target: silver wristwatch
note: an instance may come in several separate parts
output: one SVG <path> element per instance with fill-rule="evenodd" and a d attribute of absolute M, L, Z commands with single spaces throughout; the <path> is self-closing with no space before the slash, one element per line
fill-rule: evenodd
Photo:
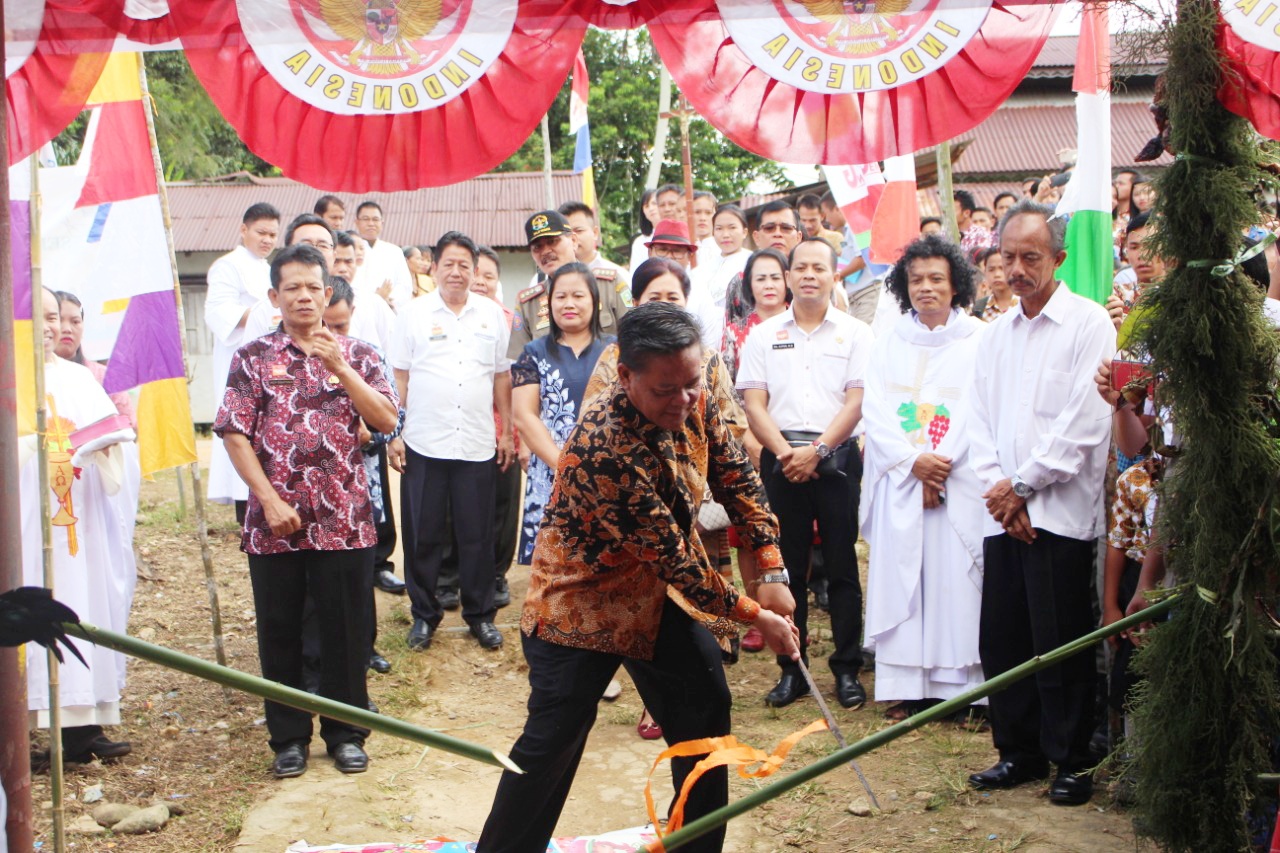
<path fill-rule="evenodd" d="M 1025 500 L 1031 496 L 1034 491 L 1031 486 L 1024 481 L 1016 475 L 1011 478 L 1011 484 L 1014 494 Z"/>
<path fill-rule="evenodd" d="M 815 449 L 816 453 L 819 458 L 824 460 L 830 457 L 833 452 L 830 447 L 819 439 L 814 439 L 811 444 Z"/>
<path fill-rule="evenodd" d="M 758 579 L 758 583 L 762 584 L 771 583 L 789 584 L 790 581 L 787 569 L 783 568 L 763 575 Z"/>

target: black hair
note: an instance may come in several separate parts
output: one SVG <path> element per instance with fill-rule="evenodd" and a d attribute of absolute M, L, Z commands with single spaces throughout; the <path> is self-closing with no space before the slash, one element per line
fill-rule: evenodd
<path fill-rule="evenodd" d="M 953 191 L 953 199 L 959 202 L 962 211 L 973 212 L 976 208 L 976 202 L 972 193 L 966 190 L 959 189 Z"/>
<path fill-rule="evenodd" d="M 330 237 L 330 241 L 336 246 L 333 231 L 325 220 L 318 215 L 307 213 L 303 213 L 295 217 L 289 224 L 284 235 L 284 242 L 285 246 L 292 245 L 294 233 L 299 228 L 308 225 L 317 225 L 324 228 Z"/>
<path fill-rule="evenodd" d="M 648 216 L 644 212 L 644 208 L 650 200 L 654 198 L 657 193 L 657 189 L 645 189 L 641 197 L 639 215 L 641 231 L 642 235 L 649 236 L 653 233 L 655 223 L 649 220 Z"/>
<path fill-rule="evenodd" d="M 684 191 L 683 187 L 674 183 L 667 183 L 657 188 L 655 195 L 658 196 L 672 191 L 678 195 L 683 195 Z"/>
<path fill-rule="evenodd" d="M 757 226 L 758 230 L 766 214 L 782 211 L 789 211 L 792 215 L 796 229 L 799 230 L 803 228 L 798 211 L 787 202 L 779 199 L 768 203 L 764 205 L 758 210 L 756 218 Z"/>
<path fill-rule="evenodd" d="M 82 320 L 84 316 L 84 311 L 82 303 L 80 299 L 72 293 L 65 291 L 57 291 L 46 289 L 54 295 L 58 303 L 60 311 L 63 304 L 69 302 L 79 308 Z M 82 346 L 77 346 L 76 350 L 68 360 L 83 365 L 86 363 L 83 355 Z"/>
<path fill-rule="evenodd" d="M 1126 239 L 1130 233 L 1136 230 L 1148 227 L 1151 223 L 1150 211 L 1144 211 L 1130 217 L 1126 225 L 1125 235 Z"/>
<path fill-rule="evenodd" d="M 455 246 L 463 249 L 468 252 L 474 265 L 478 262 L 479 252 L 476 244 L 472 239 L 458 231 L 448 231 L 440 237 L 434 249 L 434 258 L 438 260 L 446 247 Z"/>
<path fill-rule="evenodd" d="M 1262 251 L 1240 264 L 1239 269 L 1265 293 L 1269 290 L 1270 280 L 1270 273 L 1265 252 Z M 1243 241 L 1242 250 L 1246 250 L 1257 245 L 1261 241 L 1246 236 Z"/>
<path fill-rule="evenodd" d="M 380 215 L 383 215 L 383 211 L 380 205 L 376 202 L 370 199 L 361 202 L 356 209 L 356 216 L 358 217 L 362 211 L 369 208 L 376 209 Z"/>
<path fill-rule="evenodd" d="M 562 204 L 557 208 L 558 212 L 567 219 L 571 215 L 577 213 L 583 214 L 595 221 L 595 212 L 592 207 L 580 201 L 570 201 Z"/>
<path fill-rule="evenodd" d="M 991 214 L 994 220 L 994 210 L 990 208 L 983 206 L 978 206 L 973 209 L 973 213 L 984 212 Z"/>
<path fill-rule="evenodd" d="M 598 283 L 591 269 L 577 260 L 558 267 L 550 276 L 547 282 L 546 293 L 549 308 L 548 315 L 550 322 L 550 334 L 557 343 L 561 340 L 562 332 L 556 322 L 551 304 L 557 282 L 566 275 L 580 274 L 586 284 L 589 292 L 592 309 L 592 316 L 588 327 L 593 339 L 599 339 L 603 334 L 599 308 L 600 300 Z"/>
<path fill-rule="evenodd" d="M 784 276 L 784 299 L 789 304 L 791 300 L 791 292 L 785 281 L 785 276 L 789 269 L 788 259 L 779 250 L 772 248 L 765 248 L 753 252 L 746 262 L 742 274 L 741 298 L 745 308 L 745 312 L 748 316 L 757 309 L 754 294 L 751 284 L 751 280 L 756 262 L 762 258 L 771 258 L 777 262 Z"/>
<path fill-rule="evenodd" d="M 804 208 L 820 210 L 822 199 L 817 195 L 812 193 L 808 193 L 800 196 L 795 205 L 797 209 Z"/>
<path fill-rule="evenodd" d="M 715 206 L 719 202 L 716 197 L 712 192 L 704 190 L 699 190 L 694 192 L 693 196 L 694 200 L 710 198 Z"/>
<path fill-rule="evenodd" d="M 316 202 L 313 208 L 313 213 L 319 216 L 324 216 L 327 212 L 330 206 L 336 205 L 345 212 L 345 204 L 336 196 L 331 194 L 327 194 L 320 197 Z"/>
<path fill-rule="evenodd" d="M 727 203 L 718 206 L 713 217 L 713 223 L 722 214 L 727 213 L 737 218 L 742 224 L 745 230 L 748 228 L 747 216 L 743 210 L 738 205 L 731 203 Z"/>
<path fill-rule="evenodd" d="M 327 285 L 332 289 L 332 293 L 328 305 L 332 306 L 345 301 L 349 306 L 354 307 L 354 301 L 355 295 L 352 287 L 346 279 L 340 276 L 329 276 L 327 279 Z"/>
<path fill-rule="evenodd" d="M 1008 210 L 997 226 L 997 238 L 1001 237 L 1009 221 L 1016 217 L 1024 215 L 1036 215 L 1041 217 L 1048 227 L 1050 236 L 1050 250 L 1054 258 L 1065 249 L 1065 241 L 1066 223 L 1064 218 L 1055 216 L 1055 209 L 1051 206 L 1037 203 L 1031 199 L 1023 199 Z"/>
<path fill-rule="evenodd" d="M 832 192 L 828 191 L 821 196 L 819 203 L 819 206 L 838 207 L 835 200 Z"/>
<path fill-rule="evenodd" d="M 928 216 L 920 218 L 920 229 L 922 230 L 926 225 L 932 223 L 937 224 L 940 226 L 944 224 L 941 218 L 936 216 Z"/>
<path fill-rule="evenodd" d="M 637 372 L 644 371 L 652 357 L 679 353 L 695 345 L 701 346 L 701 329 L 695 317 L 679 306 L 664 302 L 653 302 L 637 306 L 627 311 L 618 319 L 618 362 Z"/>
<path fill-rule="evenodd" d="M 500 257 L 494 249 L 486 245 L 477 245 L 477 251 L 479 256 L 487 258 L 493 262 L 499 274 L 501 274 L 501 262 Z M 477 265 L 479 259 L 477 257 Z"/>
<path fill-rule="evenodd" d="M 794 263 L 794 257 L 796 252 L 801 246 L 811 243 L 821 243 L 829 252 L 831 257 L 832 269 L 833 274 L 839 270 L 839 255 L 834 246 L 824 238 L 820 237 L 813 237 L 805 236 L 791 250 L 788 256 L 788 270 Z"/>
<path fill-rule="evenodd" d="M 1018 199 L 1018 195 L 1012 192 L 1005 191 L 996 195 L 993 201 L 993 209 L 999 206 L 1001 199 L 1007 197 L 1013 199 L 1014 203 L 1016 203 Z"/>
<path fill-rule="evenodd" d="M 282 268 L 289 264 L 301 264 L 307 266 L 320 268 L 323 279 L 328 280 L 328 270 L 324 257 L 318 249 L 308 244 L 299 243 L 287 246 L 279 252 L 271 263 L 270 272 L 270 282 L 273 290 L 278 290 L 282 274 Z"/>
<path fill-rule="evenodd" d="M 334 233 L 334 242 L 335 248 L 340 247 L 350 247 L 354 249 L 356 245 L 355 240 L 355 234 L 350 231 L 338 231 Z"/>
<path fill-rule="evenodd" d="M 633 304 L 639 303 L 641 297 L 652 281 L 668 273 L 676 276 L 680 281 L 686 301 L 691 291 L 691 283 L 687 270 L 680 264 L 668 258 L 652 257 L 640 264 L 633 275 L 631 282 L 631 289 Z"/>
<path fill-rule="evenodd" d="M 974 260 L 974 265 L 980 269 L 985 271 L 985 264 L 990 257 L 1000 255 L 1000 251 L 998 245 L 995 245 L 980 249 L 975 253 Z"/>
<path fill-rule="evenodd" d="M 959 246 L 936 234 L 930 234 L 919 238 L 908 245 L 899 261 L 893 266 L 886 279 L 886 285 L 889 292 L 894 295 L 903 311 L 909 311 L 911 307 L 908 284 L 910 264 L 914 261 L 929 258 L 942 258 L 948 262 L 951 282 L 954 292 L 951 304 L 952 308 L 964 308 L 972 304 L 977 290 L 976 271 L 966 258 Z"/>
<path fill-rule="evenodd" d="M 264 220 L 274 220 L 279 222 L 282 217 L 278 209 L 266 202 L 259 202 L 249 207 L 245 212 L 242 219 L 243 225 L 249 225 L 257 221 Z"/>
<path fill-rule="evenodd" d="M 402 252 L 406 260 L 407 260 L 411 257 L 413 252 L 421 253 L 421 247 L 414 245 L 407 245 L 402 248 Z"/>

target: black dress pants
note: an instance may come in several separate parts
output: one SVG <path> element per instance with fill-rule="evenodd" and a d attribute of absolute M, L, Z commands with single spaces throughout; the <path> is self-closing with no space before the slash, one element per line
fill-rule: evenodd
<path fill-rule="evenodd" d="M 376 452 L 383 500 L 384 519 L 376 523 L 377 539 L 374 560 L 374 572 L 385 571 L 394 572 L 395 567 L 390 558 L 394 552 L 397 544 L 394 504 L 391 498 L 386 444 L 379 446 Z"/>
<path fill-rule="evenodd" d="M 761 473 L 769 503 L 779 522 L 781 554 L 790 576 L 790 588 L 796 603 L 793 619 L 800 630 L 799 644 L 807 667 L 808 569 L 812 552 L 815 520 L 821 541 L 821 551 L 827 577 L 831 620 L 835 649 L 828 662 L 833 674 L 858 674 L 863 664 L 861 647 L 863 595 L 859 576 L 855 549 L 862 463 L 858 448 L 851 443 L 841 448 L 845 476 L 832 475 L 801 483 L 790 482 L 778 469 L 775 455 L 766 448 L 761 454 Z M 797 670 L 790 657 L 778 656 L 777 661 L 784 672 Z"/>
<path fill-rule="evenodd" d="M 302 628 L 304 601 L 310 595 L 320 627 L 319 695 L 362 709 L 367 707 L 366 670 L 368 662 L 368 611 L 365 605 L 373 556 L 373 548 L 337 551 L 306 550 L 281 554 L 248 556 L 256 617 L 260 663 L 263 677 L 290 687 L 303 689 L 303 657 Z M 308 744 L 312 734 L 311 713 L 266 700 L 265 713 L 270 745 L 277 752 L 294 743 Z M 320 732 L 330 752 L 343 743 L 363 743 L 369 732 L 362 728 L 321 716 Z"/>
<path fill-rule="evenodd" d="M 980 656 L 985 678 L 991 678 L 1094 630 L 1090 591 L 1094 568 L 1093 541 L 1076 540 L 1039 529 L 1034 544 L 1026 545 L 1006 533 L 984 539 L 984 576 L 980 615 Z M 1087 649 L 1065 661 L 1018 682 L 988 698 L 994 744 L 1004 761 L 1035 763 L 1046 758 L 1070 773 L 1092 766 L 1089 747 L 1094 727 L 1095 670 L 1093 653 Z"/>
<path fill-rule="evenodd" d="M 628 671 L 646 708 L 661 727 L 667 744 L 729 734 L 731 699 L 724 674 L 720 649 L 711 633 L 668 599 L 664 605 L 653 660 L 647 661 L 549 643 L 535 636 L 522 636 L 531 689 L 526 727 L 509 755 L 525 774 L 503 773 L 476 853 L 544 853 L 558 821 L 596 716 L 600 696 L 620 664 Z M 728 771 L 722 766 L 704 774 L 692 790 L 684 808 L 688 823 L 728 803 Z M 723 827 L 681 848 L 692 853 L 718 853 L 723 846 Z M 684 781 L 703 755 L 672 760 L 673 788 L 677 796 Z"/>
<path fill-rule="evenodd" d="M 518 540 L 523 504 L 522 470 L 518 462 L 513 461 L 505 472 L 499 469 L 496 474 L 495 499 L 495 569 L 497 578 L 505 578 L 513 561 Z"/>
<path fill-rule="evenodd" d="M 405 516 L 402 524 L 413 529 L 412 536 L 405 535 L 406 546 L 412 542 L 412 556 L 406 556 L 406 580 L 413 618 L 425 620 L 434 630 L 444 616 L 435 592 L 443 558 L 452 534 L 456 542 L 463 618 L 470 626 L 494 620 L 494 488 L 497 465 L 493 458 L 478 462 L 438 459 L 421 455 L 406 446 L 405 470 L 402 481 Z"/>

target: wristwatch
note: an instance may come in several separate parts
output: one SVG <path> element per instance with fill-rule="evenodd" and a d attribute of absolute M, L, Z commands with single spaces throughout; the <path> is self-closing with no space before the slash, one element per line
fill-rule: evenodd
<path fill-rule="evenodd" d="M 758 579 L 758 583 L 762 584 L 771 583 L 789 584 L 790 581 L 788 569 L 783 568 L 763 575 Z"/>
<path fill-rule="evenodd" d="M 815 449 L 816 453 L 819 458 L 824 460 L 830 457 L 833 452 L 830 447 L 819 439 L 814 439 L 811 444 Z"/>
<path fill-rule="evenodd" d="M 1013 491 L 1017 496 L 1025 500 L 1030 497 L 1033 493 L 1032 487 L 1016 475 L 1010 478 Z"/>

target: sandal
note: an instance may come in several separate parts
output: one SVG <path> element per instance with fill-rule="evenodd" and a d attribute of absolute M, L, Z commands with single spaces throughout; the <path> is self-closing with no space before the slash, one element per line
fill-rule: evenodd
<path fill-rule="evenodd" d="M 939 703 L 938 700 L 921 699 L 923 700 L 904 700 L 889 707 L 884 713 L 884 717 L 890 721 L 899 722 L 922 712 Z"/>
<path fill-rule="evenodd" d="M 645 709 L 642 713 L 639 723 L 637 725 L 637 732 L 642 739 L 649 740 L 656 740 L 662 738 L 663 733 L 661 728 Z"/>

